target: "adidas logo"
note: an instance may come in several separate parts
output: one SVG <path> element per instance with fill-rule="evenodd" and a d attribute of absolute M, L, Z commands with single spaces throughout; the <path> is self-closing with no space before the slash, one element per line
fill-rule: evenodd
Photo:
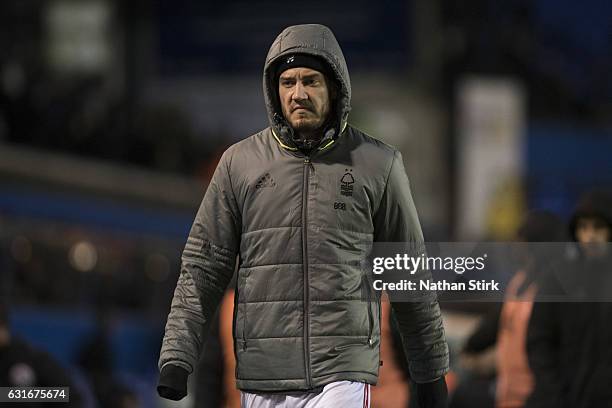
<path fill-rule="evenodd" d="M 259 179 L 255 187 L 258 189 L 269 187 L 274 187 L 277 185 L 276 184 L 273 179 L 269 173 L 266 173 Z"/>

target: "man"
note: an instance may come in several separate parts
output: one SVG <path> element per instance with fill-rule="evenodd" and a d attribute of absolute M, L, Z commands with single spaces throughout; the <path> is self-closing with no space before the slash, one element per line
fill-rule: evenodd
<path fill-rule="evenodd" d="M 527 408 L 595 408 L 612 407 L 612 390 L 610 383 L 612 368 L 612 306 L 610 302 L 612 282 L 612 256 L 610 244 L 612 237 L 612 193 L 604 191 L 593 191 L 582 198 L 570 223 L 570 233 L 577 242 L 579 257 L 557 271 L 547 280 L 541 290 L 541 296 L 562 294 L 568 298 L 564 303 L 542 301 L 534 304 L 527 337 L 527 350 L 529 365 L 535 377 L 535 388 L 525 404 Z"/>
<path fill-rule="evenodd" d="M 166 398 L 179 399 L 186 395 L 186 380 L 194 365 L 203 341 L 201 326 L 209 325 L 232 275 L 235 258 L 239 255 L 234 321 L 234 347 L 237 360 L 236 379 L 244 407 L 361 407 L 369 403 L 369 384 L 376 384 L 379 366 L 380 304 L 358 263 L 350 262 L 374 241 L 404 242 L 417 253 L 423 249 L 423 238 L 399 151 L 347 125 L 351 93 L 350 81 L 344 57 L 332 32 L 325 26 L 311 24 L 288 27 L 276 39 L 268 52 L 262 83 L 271 126 L 229 148 L 223 155 L 209 185 L 187 241 L 161 351 L 159 393 Z M 393 303 L 413 378 L 423 407 L 445 407 L 446 389 L 443 377 L 448 369 L 448 353 L 438 302 L 434 297 L 428 302 Z M 361 299 L 362 290 L 371 295 L 368 302 Z"/>

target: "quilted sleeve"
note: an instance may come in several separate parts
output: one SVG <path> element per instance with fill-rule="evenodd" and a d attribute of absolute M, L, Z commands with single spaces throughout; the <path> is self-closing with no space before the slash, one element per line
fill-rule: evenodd
<path fill-rule="evenodd" d="M 393 314 L 397 322 L 412 379 L 418 383 L 432 382 L 447 373 L 449 369 L 449 353 L 444 331 L 440 309 L 435 292 L 420 295 L 418 300 L 401 302 L 393 300 L 392 293 L 390 297 Z M 396 151 L 389 172 L 385 189 L 374 220 L 376 242 L 401 242 L 407 253 L 414 256 L 421 254 L 425 251 L 424 239 L 410 189 L 410 184 L 404 168 L 401 153 Z"/>
<path fill-rule="evenodd" d="M 160 370 L 164 365 L 171 364 L 182 367 L 192 372 L 198 359 L 202 345 L 208 333 L 210 325 L 224 293 L 232 277 L 239 245 L 241 226 L 241 215 L 234 195 L 230 176 L 231 160 L 230 149 L 223 154 L 205 194 L 190 231 L 182 256 L 181 268 L 166 325 L 160 354 L 159 365 Z"/>

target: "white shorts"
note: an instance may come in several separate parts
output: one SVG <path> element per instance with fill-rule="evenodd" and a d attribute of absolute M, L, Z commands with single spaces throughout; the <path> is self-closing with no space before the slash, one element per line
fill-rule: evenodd
<path fill-rule="evenodd" d="M 370 408 L 370 385 L 365 383 L 349 381 L 339 381 L 327 384 L 319 394 L 302 392 L 294 392 L 287 394 L 271 394 L 267 393 L 259 394 L 250 393 L 241 391 L 241 408 L 336 408 L 340 407 L 347 408 Z"/>

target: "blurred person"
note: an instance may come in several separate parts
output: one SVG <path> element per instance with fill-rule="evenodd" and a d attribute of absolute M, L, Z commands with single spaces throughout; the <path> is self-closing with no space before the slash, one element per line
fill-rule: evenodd
<path fill-rule="evenodd" d="M 409 371 L 405 361 L 406 357 L 401 348 L 401 338 L 397 338 L 399 335 L 396 325 L 393 323 L 389 299 L 387 295 L 383 294 L 381 301 L 381 326 L 380 355 L 381 365 L 377 385 L 372 388 L 372 393 L 371 402 L 373 407 L 382 408 L 404 408 L 408 407 L 410 397 L 409 378 Z"/>
<path fill-rule="evenodd" d="M 200 408 L 211 407 L 240 408 L 240 393 L 236 386 L 235 372 L 236 362 L 234 354 L 233 333 L 233 323 L 234 295 L 236 282 L 233 278 L 225 293 L 218 311 L 212 323 L 208 329 L 208 333 L 203 333 L 207 339 L 190 383 L 196 384 L 194 395 L 194 408 Z"/>
<path fill-rule="evenodd" d="M 233 319 L 235 300 L 235 292 L 228 290 L 223 299 L 220 309 L 220 336 L 222 347 L 222 352 L 224 369 L 223 372 L 223 408 L 240 408 L 241 404 L 240 393 L 236 386 L 235 369 L 236 371 L 236 359 L 234 353 L 233 324 Z"/>
<path fill-rule="evenodd" d="M 69 387 L 69 403 L 18 403 L 25 408 L 45 407 L 49 406 L 78 407 L 83 407 L 82 399 L 76 386 L 67 370 L 49 354 L 33 347 L 22 339 L 12 335 L 10 330 L 7 306 L 0 301 L 0 387 Z"/>
<path fill-rule="evenodd" d="M 459 363 L 457 372 L 459 377 L 457 386 L 451 396 L 449 408 L 493 408 L 495 404 L 496 361 L 496 344 L 501 304 L 496 303 L 490 305 L 475 329 L 468 337 L 459 354 Z"/>
<path fill-rule="evenodd" d="M 505 291 L 505 299 L 503 303 L 493 305 L 467 340 L 461 355 L 461 364 L 471 374 L 462 381 L 453 399 L 451 407 L 490 407 L 505 408 L 522 407 L 532 390 L 533 378 L 527 362 L 526 345 L 527 328 L 535 294 L 537 290 L 536 283 L 551 256 L 550 252 L 544 254 L 541 247 L 524 246 L 525 253 L 521 255 L 521 267 L 510 280 Z M 562 242 L 567 238 L 564 225 L 560 218 L 551 212 L 540 210 L 529 212 L 517 232 L 517 241 L 526 243 L 541 242 Z"/>
<path fill-rule="evenodd" d="M 609 301 L 571 302 L 571 297 L 565 302 L 538 302 L 534 304 L 528 330 L 527 352 L 529 364 L 534 374 L 535 382 L 534 390 L 525 404 L 526 408 L 566 407 L 577 408 L 612 407 L 612 389 L 610 380 L 612 371 L 612 305 Z M 612 194 L 608 191 L 593 191 L 585 195 L 580 201 L 570 223 L 570 234 L 578 242 L 579 257 L 564 269 L 548 278 L 539 292 L 555 293 L 580 294 L 580 299 L 597 300 L 602 291 L 609 292 L 612 281 L 612 256 L 609 252 L 609 246 L 612 236 Z M 606 300 L 610 299 L 610 293 L 602 293 L 607 296 Z"/>
<path fill-rule="evenodd" d="M 529 367 L 527 359 L 527 330 L 537 288 L 538 277 L 544 273 L 551 260 L 551 252 L 543 253 L 542 248 L 527 246 L 527 253 L 522 267 L 513 277 L 507 286 L 505 295 L 506 299 L 501 308 L 497 340 L 497 356 L 496 360 L 497 376 L 495 403 L 497 408 L 521 408 L 532 391 L 533 387 L 533 375 Z M 518 239 L 522 242 L 564 242 L 567 237 L 562 220 L 553 213 L 546 211 L 534 211 L 529 213 L 518 233 Z M 559 245 L 552 245 L 553 252 Z"/>
<path fill-rule="evenodd" d="M 410 394 L 409 387 L 409 374 L 397 329 L 392 323 L 392 319 L 389 300 L 384 294 L 381 300 L 381 330 L 380 351 L 381 365 L 377 385 L 371 389 L 371 405 L 380 408 L 408 408 Z M 225 408 L 240 408 L 240 394 L 236 387 L 235 371 L 236 363 L 234 352 L 232 329 L 234 302 L 234 291 L 228 290 L 222 301 L 219 314 L 220 335 L 222 346 L 222 353 L 224 362 L 223 379 L 223 402 L 219 404 L 209 404 L 215 406 L 219 405 Z M 205 406 L 200 405 L 196 402 L 196 406 Z"/>
<path fill-rule="evenodd" d="M 286 28 L 273 43 L 266 59 L 263 82 L 270 127 L 230 147 L 220 160 L 194 222 L 182 258 L 183 262 L 167 323 L 159 360 L 160 376 L 158 391 L 165 398 L 179 400 L 187 394 L 186 382 L 197 360 L 203 343 L 202 326 L 207 330 L 232 275 L 236 254 L 240 256 L 234 316 L 234 349 L 237 357 L 236 380 L 244 407 L 369 407 L 370 386 L 378 380 L 380 336 L 380 299 L 369 285 L 360 265 L 346 261 L 355 255 L 366 256 L 359 247 L 376 241 L 407 243 L 413 255 L 424 250 L 423 238 L 400 152 L 347 124 L 351 90 L 345 59 L 331 30 L 315 23 Z M 448 350 L 436 295 L 428 292 L 429 300 L 420 302 L 392 302 L 421 408 L 445 407 L 447 391 L 443 376 L 448 370 Z M 367 303 L 362 298 L 362 292 L 369 294 Z"/>
<path fill-rule="evenodd" d="M 409 371 L 405 361 L 406 357 L 402 349 L 401 338 L 393 321 L 388 297 L 384 294 L 381 300 L 381 329 L 380 352 L 381 363 L 377 385 L 371 389 L 371 405 L 378 408 L 404 408 L 409 407 L 410 394 L 409 379 Z M 224 364 L 223 375 L 223 401 L 219 404 L 208 404 L 212 406 L 221 406 L 225 408 L 240 408 L 240 394 L 236 387 L 235 371 L 236 365 L 233 342 L 232 329 L 234 302 L 234 291 L 228 290 L 222 301 L 219 314 L 219 334 L 221 339 Z M 201 377 L 205 377 L 201 364 L 199 368 Z M 198 403 L 196 398 L 196 406 L 207 406 Z M 210 339 L 205 347 L 209 347 Z M 198 382 L 200 388 L 202 383 Z"/>
<path fill-rule="evenodd" d="M 138 406 L 138 401 L 134 393 L 126 387 L 118 382 L 115 376 L 113 364 L 113 351 L 111 341 L 111 318 L 109 310 L 110 304 L 102 304 L 96 312 L 96 328 L 90 337 L 85 340 L 78 353 L 78 364 L 92 385 L 95 398 L 99 405 L 103 407 L 134 407 Z"/>

